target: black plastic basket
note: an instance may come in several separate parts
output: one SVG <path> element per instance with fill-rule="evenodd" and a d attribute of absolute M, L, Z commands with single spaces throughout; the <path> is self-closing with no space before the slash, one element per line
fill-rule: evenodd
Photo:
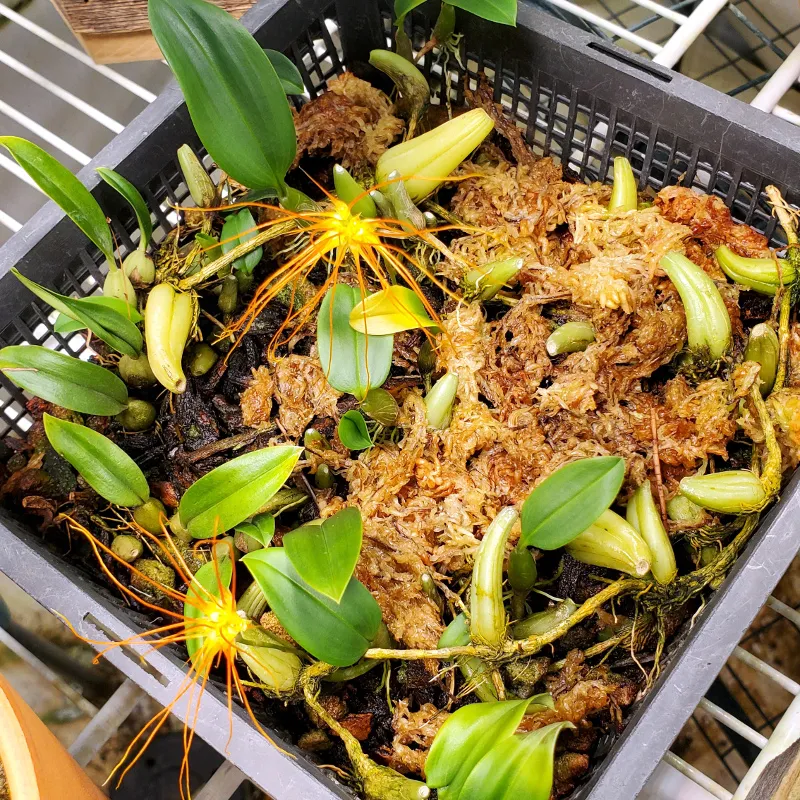
<path fill-rule="evenodd" d="M 458 28 L 464 32 L 463 67 L 452 57 L 443 69 L 453 74 L 449 87 L 454 104 L 462 100 L 464 68 L 472 79 L 483 70 L 494 86 L 495 98 L 524 129 L 534 152 L 558 157 L 585 180 L 607 178 L 613 155 L 627 155 L 643 186 L 660 187 L 680 181 L 722 197 L 737 218 L 774 238 L 776 227 L 762 190 L 774 182 L 791 202 L 800 199 L 800 130 L 688 79 L 654 65 L 527 6 L 521 6 L 517 29 L 483 23 L 460 12 Z M 796 475 L 778 505 L 769 513 L 729 576 L 680 643 L 672 647 L 659 680 L 634 712 L 622 736 L 599 758 L 589 778 L 572 796 L 633 800 L 791 561 L 800 543 L 793 520 L 800 511 L 800 491 Z M 79 354 L 85 346 L 80 336 L 64 339 L 53 332 L 52 314 L 7 272 L 14 266 L 36 281 L 79 296 L 94 292 L 102 281 L 101 256 L 57 207 L 49 203 L 0 250 L 0 344 L 43 343 Z M 285 51 L 299 67 L 312 97 L 328 78 L 346 68 L 369 78 L 368 51 L 390 42 L 390 4 L 368 0 L 261 0 L 244 19 L 263 46 Z M 93 171 L 94 165 L 112 166 L 143 190 L 163 234 L 171 228 L 169 204 L 185 197 L 174 153 L 184 141 L 200 148 L 178 90 L 173 85 L 160 96 L 80 174 L 112 218 L 124 255 L 132 246 L 129 234 L 136 227 L 129 211 Z M 82 573 L 47 551 L 38 535 L 0 511 L 0 569 L 44 605 L 59 612 L 88 637 L 123 640 L 142 630 L 146 623 Z M 195 731 L 277 800 L 348 797 L 347 791 L 288 744 L 284 754 L 265 741 L 237 708 L 230 738 L 226 699 L 214 687 L 207 689 Z M 162 704 L 170 703 L 184 677 L 184 665 L 171 653 L 127 646 L 108 653 L 108 659 Z M 27 426 L 23 394 L 3 378 L 0 388 L 0 435 L 25 433 Z M 413 31 L 420 40 L 429 30 L 436 3 L 412 13 Z M 443 66 L 428 55 L 423 67 L 441 92 Z M 185 718 L 185 703 L 175 713 Z"/>

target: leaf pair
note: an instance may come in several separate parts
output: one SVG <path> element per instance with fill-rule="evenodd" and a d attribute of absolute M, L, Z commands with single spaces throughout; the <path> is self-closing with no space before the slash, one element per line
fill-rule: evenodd
<path fill-rule="evenodd" d="M 223 254 L 226 254 L 239 245 L 251 240 L 258 232 L 257 226 L 252 214 L 248 208 L 244 208 L 239 211 L 228 215 L 225 219 L 220 235 L 220 246 Z M 261 260 L 264 249 L 260 246 L 233 262 L 232 269 L 241 272 L 246 275 L 250 275 Z"/>
<path fill-rule="evenodd" d="M 40 346 L 10 346 L 0 350 L 0 370 L 19 387 L 42 399 L 64 408 L 81 413 L 102 416 L 115 416 L 125 409 L 129 399 L 126 384 L 107 369 Z"/>
<path fill-rule="evenodd" d="M 557 470 L 534 489 L 523 504 L 520 515 L 522 532 L 519 546 L 533 546 L 547 550 L 554 550 L 567 544 L 587 529 L 613 502 L 621 487 L 625 472 L 624 459 L 617 457 L 607 456 L 581 459 L 567 464 Z"/>
<path fill-rule="evenodd" d="M 6 136 L 0 138 L 0 144 L 8 149 L 14 158 L 47 197 L 53 200 L 100 250 L 113 268 L 115 263 L 114 242 L 106 216 L 88 189 L 67 168 L 41 148 L 29 141 L 18 137 Z M 141 233 L 142 241 L 146 243 L 152 235 L 152 223 L 146 204 L 138 190 L 126 179 L 113 170 L 101 167 L 96 169 L 101 178 L 126 199 L 133 207 Z"/>
<path fill-rule="evenodd" d="M 314 590 L 321 593 L 335 602 L 340 603 L 349 583 L 360 554 L 363 533 L 361 513 L 357 507 L 347 507 L 318 524 L 313 523 L 286 534 L 283 539 L 283 546 L 291 563 L 303 580 Z"/>
<path fill-rule="evenodd" d="M 425 765 L 428 786 L 437 789 L 440 800 L 515 800 L 520 797 L 529 800 L 548 800 L 552 791 L 554 751 L 558 734 L 566 728 L 575 728 L 570 722 L 555 723 L 526 734 L 514 734 L 531 704 L 553 708 L 552 698 L 544 694 L 528 700 L 489 702 L 461 707 L 447 719 L 434 740 Z"/>
<path fill-rule="evenodd" d="M 362 402 L 371 388 L 381 386 L 388 376 L 391 366 L 394 340 L 392 335 L 378 336 L 365 334 L 354 329 L 350 323 L 350 314 L 362 298 L 362 292 L 356 287 L 338 283 L 332 286 L 323 299 L 317 318 L 317 348 L 320 361 L 328 383 L 339 391 L 349 393 Z"/>
<path fill-rule="evenodd" d="M 142 334 L 132 320 L 133 314 L 125 315 L 106 302 L 102 302 L 97 298 L 71 298 L 51 291 L 31 281 L 14 268 L 12 272 L 27 288 L 53 308 L 67 317 L 80 323 L 112 348 L 125 355 L 136 357 L 141 353 L 143 340 Z"/>
<path fill-rule="evenodd" d="M 287 632 L 312 656 L 333 666 L 349 666 L 359 660 L 367 650 L 378 631 L 381 620 L 380 609 L 371 593 L 355 578 L 350 578 L 339 603 L 312 588 L 299 574 L 289 558 L 285 548 L 271 547 L 247 554 L 242 560 L 264 593 L 271 608 Z"/>
<path fill-rule="evenodd" d="M 236 532 L 240 532 L 254 539 L 263 547 L 268 547 L 274 536 L 276 523 L 273 514 L 269 513 L 256 514 L 249 522 L 243 522 L 234 526 Z"/>
<path fill-rule="evenodd" d="M 350 450 L 358 451 L 370 448 L 374 444 L 367 428 L 366 422 L 362 414 L 356 410 L 350 410 L 343 415 L 337 427 L 337 433 L 342 444 Z"/>
<path fill-rule="evenodd" d="M 214 469 L 192 484 L 182 497 L 179 507 L 180 521 L 194 538 L 209 538 L 235 528 L 258 512 L 275 494 L 289 477 L 302 452 L 302 448 L 290 446 L 275 446 L 260 449 L 237 457 Z"/>
<path fill-rule="evenodd" d="M 98 296 L 94 296 L 89 299 L 96 303 L 104 306 L 118 313 L 129 320 L 136 325 L 142 321 L 142 315 L 132 306 L 123 300 L 114 297 Z M 60 312 L 54 323 L 54 332 L 64 336 L 87 328 L 86 324 L 63 313 Z"/>
<path fill-rule="evenodd" d="M 125 507 L 133 507 L 141 505 L 147 501 L 150 493 L 147 481 L 139 467 L 125 452 L 105 436 L 85 426 L 62 420 L 45 413 L 43 417 L 45 432 L 53 449 L 73 466 L 89 485 L 102 497 L 113 504 Z"/>

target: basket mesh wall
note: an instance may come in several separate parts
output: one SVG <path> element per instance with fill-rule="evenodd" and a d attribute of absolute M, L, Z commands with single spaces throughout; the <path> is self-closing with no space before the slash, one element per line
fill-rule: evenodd
<path fill-rule="evenodd" d="M 608 180 L 615 155 L 628 156 L 642 187 L 649 186 L 656 190 L 678 182 L 721 197 L 731 209 L 735 219 L 750 224 L 775 241 L 776 224 L 762 190 L 769 182 L 769 176 L 760 175 L 696 145 L 666 127 L 653 124 L 617 108 L 539 69 L 524 75 L 518 62 L 508 65 L 494 54 L 485 54 L 480 44 L 462 39 L 459 53 L 442 57 L 428 54 L 421 65 L 432 86 L 434 103 L 449 100 L 455 107 L 464 104 L 464 80 L 475 88 L 479 73 L 485 73 L 494 88 L 494 97 L 523 130 L 535 154 L 553 156 L 585 180 Z M 309 97 L 315 96 L 329 78 L 345 70 L 336 17 L 333 9 L 316 20 L 285 52 L 296 63 L 304 79 Z M 33 300 L 12 319 L 0 323 L 0 346 L 23 343 L 40 344 L 87 358 L 93 353 L 83 333 L 64 338 L 52 330 L 56 314 L 38 300 Z M 174 207 L 184 202 L 188 194 L 175 158 L 160 167 L 146 186 L 139 186 L 152 211 L 155 225 L 154 241 L 158 243 L 180 220 Z M 99 292 L 106 268 L 97 249 L 91 245 L 69 264 L 51 286 L 62 293 L 84 296 Z M 24 394 L 0 374 L 0 436 L 24 433 L 30 425 Z M 131 211 L 111 218 L 121 259 L 135 247 L 136 225 Z M 427 40 L 429 32 L 422 14 L 410 14 L 411 31 L 418 46 Z M 383 14 L 387 45 L 391 44 L 391 16 Z"/>

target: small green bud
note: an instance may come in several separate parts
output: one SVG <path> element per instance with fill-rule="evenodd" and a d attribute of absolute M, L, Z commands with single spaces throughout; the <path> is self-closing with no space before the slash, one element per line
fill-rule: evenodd
<path fill-rule="evenodd" d="M 567 598 L 552 608 L 535 613 L 512 625 L 511 631 L 514 639 L 523 639 L 544 634 L 566 620 L 577 610 L 577 606 L 571 599 Z"/>
<path fill-rule="evenodd" d="M 510 258 L 504 260 L 492 262 L 467 272 L 464 278 L 463 285 L 465 299 L 470 300 L 474 299 L 484 302 L 491 299 L 513 278 L 520 272 L 524 260 L 520 258 Z"/>
<path fill-rule="evenodd" d="M 758 323 L 751 331 L 744 355 L 745 361 L 752 361 L 760 364 L 759 379 L 759 389 L 763 397 L 768 396 L 773 388 L 777 374 L 780 357 L 780 345 L 778 337 L 772 327 L 765 323 Z"/>
<path fill-rule="evenodd" d="M 609 205 L 609 211 L 616 212 L 624 212 L 637 210 L 637 183 L 630 163 L 626 157 L 615 157 L 613 171 L 613 185 L 611 199 Z"/>
<path fill-rule="evenodd" d="M 201 342 L 194 345 L 189 351 L 187 364 L 189 373 L 194 377 L 200 377 L 206 374 L 216 363 L 219 357 L 215 350 L 205 342 Z"/>
<path fill-rule="evenodd" d="M 225 314 L 233 314 L 236 309 L 238 300 L 238 282 L 235 275 L 229 275 L 222 281 L 222 288 L 218 300 L 218 308 Z"/>
<path fill-rule="evenodd" d="M 729 514 L 739 514 L 755 512 L 761 509 L 767 499 L 767 494 L 759 478 L 750 470 L 731 470 L 722 472 L 685 477 L 680 481 L 679 492 L 703 508 L 720 513 Z"/>
<path fill-rule="evenodd" d="M 388 175 L 388 180 L 382 188 L 382 192 L 390 200 L 394 212 L 393 217 L 402 222 L 406 222 L 416 230 L 426 229 L 427 225 L 424 215 L 411 199 L 400 173 L 395 170 Z"/>
<path fill-rule="evenodd" d="M 136 249 L 127 256 L 123 263 L 123 270 L 132 282 L 141 285 L 147 285 L 152 284 L 155 279 L 155 266 L 153 260 L 142 250 Z"/>
<path fill-rule="evenodd" d="M 250 619 L 259 620 L 267 608 L 267 601 L 265 595 L 256 581 L 253 581 L 242 594 L 237 603 L 237 610 L 242 612 Z"/>
<path fill-rule="evenodd" d="M 136 389 L 148 388 L 156 384 L 157 380 L 152 370 L 146 353 L 141 353 L 138 357 L 134 358 L 127 355 L 122 356 L 118 364 L 119 373 L 124 382 L 129 386 Z"/>
<path fill-rule="evenodd" d="M 350 205 L 351 213 L 360 215 L 365 218 L 375 218 L 378 214 L 377 208 L 368 191 L 356 181 L 345 168 L 340 165 L 334 165 L 333 170 L 334 184 L 337 196 L 340 200 Z"/>
<path fill-rule="evenodd" d="M 309 427 L 304 433 L 304 447 L 313 450 L 331 449 L 328 439 L 321 433 L 313 427 Z"/>
<path fill-rule="evenodd" d="M 131 535 L 123 534 L 114 537 L 111 545 L 111 549 L 114 554 L 127 563 L 132 563 L 141 557 L 144 550 L 143 543 L 136 537 Z"/>
<path fill-rule="evenodd" d="M 154 405 L 147 401 L 135 398 L 131 398 L 128 402 L 127 408 L 114 418 L 127 430 L 136 432 L 145 430 L 152 426 L 155 421 L 157 413 Z"/>
<path fill-rule="evenodd" d="M 221 560 L 225 558 L 229 558 L 233 561 L 238 560 L 239 552 L 236 547 L 234 538 L 231 536 L 225 536 L 213 542 L 212 549 L 212 557 L 217 560 Z"/>
<path fill-rule="evenodd" d="M 173 516 L 169 518 L 168 526 L 173 537 L 180 542 L 185 543 L 190 543 L 193 539 L 187 528 L 185 528 L 181 522 L 179 513 L 177 511 Z"/>
<path fill-rule="evenodd" d="M 103 295 L 121 300 L 136 308 L 137 304 L 137 299 L 135 290 L 129 278 L 122 269 L 116 268 L 108 273 L 105 279 L 103 287 Z"/>
<path fill-rule="evenodd" d="M 399 407 L 393 396 L 386 390 L 379 388 L 370 389 L 361 405 L 361 410 L 369 417 L 385 427 L 390 427 L 395 425 L 399 412 Z"/>
<path fill-rule="evenodd" d="M 590 343 L 595 342 L 595 333 L 591 324 L 584 321 L 571 321 L 560 326 L 551 333 L 546 342 L 546 352 L 552 357 L 563 354 L 584 351 Z"/>
<path fill-rule="evenodd" d="M 425 594 L 437 607 L 441 612 L 444 607 L 442 596 L 438 589 L 432 576 L 429 573 L 425 572 L 420 576 L 420 584 Z"/>
<path fill-rule="evenodd" d="M 522 547 L 518 545 L 509 555 L 507 572 L 509 585 L 515 592 L 528 592 L 533 589 L 537 581 L 538 573 L 535 560 L 531 551 L 528 547 Z"/>
<path fill-rule="evenodd" d="M 778 262 L 772 258 L 748 258 L 740 256 L 724 244 L 715 251 L 715 258 L 721 268 L 730 279 L 741 285 L 746 286 L 761 294 L 774 296 L 781 285 L 786 286 L 791 285 L 796 279 L 796 270 L 789 259 L 785 259 Z"/>
<path fill-rule="evenodd" d="M 377 210 L 376 216 L 386 219 L 390 219 L 394 218 L 394 209 L 390 200 L 380 191 L 375 189 L 370 191 L 369 196 L 372 200 Z"/>
<path fill-rule="evenodd" d="M 159 499 L 150 497 L 147 502 L 135 509 L 133 513 L 133 517 L 136 523 L 142 528 L 150 533 L 155 534 L 162 533 L 162 527 L 167 521 L 166 509 Z"/>
<path fill-rule="evenodd" d="M 448 428 L 451 422 L 453 407 L 459 382 L 458 375 L 452 372 L 448 372 L 438 380 L 427 394 L 424 401 L 426 406 L 428 426 L 434 429 L 441 430 Z"/>
<path fill-rule="evenodd" d="M 317 488 L 324 490 L 332 487 L 335 483 L 335 476 L 327 464 L 320 464 L 317 469 L 314 475 L 314 481 Z"/>
<path fill-rule="evenodd" d="M 429 339 L 426 339 L 420 347 L 417 360 L 419 370 L 421 375 L 428 376 L 435 371 L 437 359 L 436 352 L 433 345 Z"/>
<path fill-rule="evenodd" d="M 683 495 L 677 494 L 667 502 L 667 512 L 669 519 L 675 522 L 687 524 L 691 525 L 698 524 L 704 520 L 706 516 L 705 511 L 699 506 Z"/>
<path fill-rule="evenodd" d="M 216 192 L 213 182 L 200 161 L 192 149 L 188 144 L 184 144 L 178 149 L 177 153 L 180 167 L 191 196 L 196 205 L 201 208 L 207 208 L 212 206 L 215 200 Z"/>

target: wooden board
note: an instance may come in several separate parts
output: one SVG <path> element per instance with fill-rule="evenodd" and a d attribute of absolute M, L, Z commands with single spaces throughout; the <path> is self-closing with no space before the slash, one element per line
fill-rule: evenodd
<path fill-rule="evenodd" d="M 116 63 L 160 58 L 161 54 L 150 33 L 147 12 L 147 0 L 52 0 L 54 5 L 91 57 L 98 63 Z M 210 0 L 238 18 L 254 4 L 256 0 Z"/>

